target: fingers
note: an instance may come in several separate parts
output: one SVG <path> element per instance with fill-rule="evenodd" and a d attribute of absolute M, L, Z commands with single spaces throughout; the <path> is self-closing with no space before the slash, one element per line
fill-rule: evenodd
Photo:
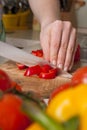
<path fill-rule="evenodd" d="M 50 33 L 48 32 L 50 32 L 48 28 L 47 31 L 44 31 L 40 33 L 40 38 L 41 46 L 43 50 L 44 59 L 47 59 L 45 60 L 50 61 Z"/>
<path fill-rule="evenodd" d="M 51 36 L 50 50 L 50 62 L 54 65 L 56 66 L 57 64 L 58 53 L 61 40 L 62 31 L 63 23 L 60 21 L 55 21 L 52 27 Z"/>
<path fill-rule="evenodd" d="M 58 55 L 57 64 L 58 67 L 62 69 L 64 68 L 64 64 L 66 60 L 66 55 L 69 42 L 69 39 L 72 27 L 70 22 L 64 22 L 63 25 L 63 30 L 61 39 L 61 43 Z"/>
<path fill-rule="evenodd" d="M 66 71 L 71 68 L 73 64 L 74 58 L 76 47 L 76 29 L 74 28 L 72 28 L 69 41 L 66 54 L 65 62 L 64 67 L 65 72 Z"/>

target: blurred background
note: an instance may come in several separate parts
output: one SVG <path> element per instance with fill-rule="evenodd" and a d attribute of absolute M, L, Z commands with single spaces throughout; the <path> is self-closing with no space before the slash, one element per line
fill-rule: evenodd
<path fill-rule="evenodd" d="M 5 27 L 5 28 L 7 31 L 12 30 L 21 30 L 32 29 L 33 21 L 33 15 L 28 2 L 27 0 L 2 0 L 3 8 L 3 20 Z"/>
<path fill-rule="evenodd" d="M 2 0 L 3 8 L 3 12 L 4 12 L 3 16 L 3 20 L 4 22 L 5 28 L 7 31 L 14 30 L 24 30 L 29 29 L 36 30 L 40 30 L 40 26 L 37 20 L 33 14 L 31 10 L 29 5 L 28 0 Z M 87 14 L 86 16 L 87 8 L 87 0 L 60 0 L 60 6 L 61 14 L 61 18 L 64 20 L 70 20 L 75 27 L 80 28 L 87 28 Z"/>

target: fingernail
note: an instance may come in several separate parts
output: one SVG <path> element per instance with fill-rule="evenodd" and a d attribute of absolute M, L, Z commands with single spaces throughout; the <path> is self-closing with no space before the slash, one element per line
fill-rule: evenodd
<path fill-rule="evenodd" d="M 68 67 L 64 67 L 64 71 L 67 71 L 68 69 Z"/>
<path fill-rule="evenodd" d="M 56 61 L 54 60 L 53 59 L 52 63 L 55 67 L 56 64 Z"/>
<path fill-rule="evenodd" d="M 60 64 L 57 66 L 61 69 L 64 67 L 62 66 L 64 65 Z"/>

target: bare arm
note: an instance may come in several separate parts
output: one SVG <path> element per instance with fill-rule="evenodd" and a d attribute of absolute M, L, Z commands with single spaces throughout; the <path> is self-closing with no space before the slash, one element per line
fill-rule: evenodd
<path fill-rule="evenodd" d="M 29 2 L 33 12 L 39 21 L 42 27 L 50 23 L 56 21 L 54 20 L 60 19 L 60 15 L 59 2 L 58 0 L 29 0 Z"/>

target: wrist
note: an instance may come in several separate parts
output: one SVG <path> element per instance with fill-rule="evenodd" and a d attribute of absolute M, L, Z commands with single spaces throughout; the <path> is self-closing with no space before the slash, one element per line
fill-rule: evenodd
<path fill-rule="evenodd" d="M 56 16 L 58 17 L 49 18 L 45 18 L 45 20 L 42 20 L 40 24 L 41 24 L 41 29 L 45 28 L 46 26 L 52 23 L 57 20 L 60 20 L 61 19 L 60 16 Z"/>

